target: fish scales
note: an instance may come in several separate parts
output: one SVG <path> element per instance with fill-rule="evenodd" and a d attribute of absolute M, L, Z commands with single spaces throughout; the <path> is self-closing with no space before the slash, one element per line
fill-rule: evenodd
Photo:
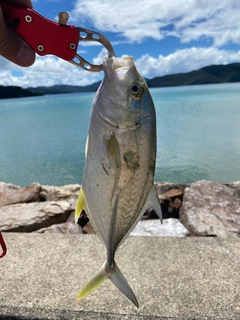
<path fill-rule="evenodd" d="M 144 80 L 137 71 L 132 58 L 128 57 L 122 58 L 106 57 L 103 64 L 104 68 L 104 78 L 94 98 L 86 148 L 86 159 L 82 185 L 76 207 L 75 217 L 76 223 L 83 209 L 86 212 L 96 232 L 106 248 L 107 260 L 98 272 L 83 288 L 79 295 L 80 300 L 95 289 L 105 280 L 109 278 L 137 307 L 139 306 L 135 295 L 119 269 L 114 259 L 115 253 L 118 247 L 130 233 L 137 223 L 147 208 L 152 207 L 162 219 L 161 209 L 157 194 L 153 184 L 156 154 L 156 120 L 154 104 L 146 84 Z"/>

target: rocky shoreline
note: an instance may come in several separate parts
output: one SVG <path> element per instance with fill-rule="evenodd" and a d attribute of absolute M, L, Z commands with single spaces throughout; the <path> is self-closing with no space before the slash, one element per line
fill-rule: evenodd
<path fill-rule="evenodd" d="M 160 183 L 155 184 L 161 204 L 163 215 L 163 224 L 159 223 L 156 213 L 152 210 L 148 210 L 130 235 L 136 235 L 173 236 L 177 237 L 194 236 L 240 237 L 240 180 L 226 185 L 204 180 L 198 181 L 190 185 L 184 184 Z M 23 188 L 10 184 L 0 182 L 0 232 L 18 232 L 57 233 L 70 234 L 85 233 L 83 234 L 95 233 L 86 215 L 82 214 L 78 224 L 74 224 L 74 211 L 77 197 L 81 186 L 77 184 L 59 187 L 55 186 L 42 186 L 36 183 Z"/>

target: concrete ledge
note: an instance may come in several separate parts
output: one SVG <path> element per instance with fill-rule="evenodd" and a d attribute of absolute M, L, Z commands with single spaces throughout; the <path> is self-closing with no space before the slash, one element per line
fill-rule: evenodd
<path fill-rule="evenodd" d="M 116 261 L 137 296 L 140 306 L 138 311 L 118 290 L 110 281 L 105 282 L 101 287 L 79 303 L 76 299 L 78 293 L 87 280 L 99 269 L 105 259 L 104 249 L 96 236 L 85 235 L 37 234 L 3 233 L 8 249 L 8 253 L 0 262 L 0 319 L 8 320 L 13 319 L 69 319 L 73 320 L 84 319 L 195 319 L 240 319 L 240 239 L 196 238 L 129 237 L 117 252 Z"/>

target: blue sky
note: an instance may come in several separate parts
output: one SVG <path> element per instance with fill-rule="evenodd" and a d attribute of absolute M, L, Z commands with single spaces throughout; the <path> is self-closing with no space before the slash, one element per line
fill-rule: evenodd
<path fill-rule="evenodd" d="M 97 31 L 105 35 L 113 45 L 117 56 L 128 55 L 134 56 L 135 62 L 139 72 L 145 77 L 151 78 L 168 74 L 192 71 L 211 64 L 224 64 L 240 61 L 240 1 L 230 0 L 142 0 L 135 1 L 126 0 L 36 0 L 32 2 L 35 10 L 55 22 L 59 11 L 68 11 L 70 15 L 69 24 Z M 52 56 L 38 57 L 34 65 L 28 68 L 20 68 L 0 57 L 0 84 L 7 85 L 18 85 L 22 87 L 59 84 L 86 85 L 102 79 L 103 73 L 90 73 L 71 65 L 67 62 Z M 79 43 L 78 52 L 89 61 L 100 64 L 106 52 L 101 46 L 91 45 L 86 45 Z"/>

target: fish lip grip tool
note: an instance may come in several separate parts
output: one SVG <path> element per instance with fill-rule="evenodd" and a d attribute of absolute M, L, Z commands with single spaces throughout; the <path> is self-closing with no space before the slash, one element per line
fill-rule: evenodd
<path fill-rule="evenodd" d="M 77 52 L 79 42 L 83 41 L 98 42 L 102 44 L 108 51 L 110 56 L 115 56 L 114 50 L 108 39 L 100 33 L 71 25 L 66 24 L 69 17 L 68 12 L 59 12 L 59 21 L 57 23 L 46 18 L 33 9 L 14 6 L 0 0 L 5 22 L 7 26 L 14 30 L 38 55 L 42 56 L 50 54 L 54 55 L 71 63 L 85 70 L 92 72 L 103 71 L 103 65 L 96 65 L 92 64 L 79 55 Z"/>
<path fill-rule="evenodd" d="M 3 238 L 2 234 L 0 232 L 0 249 L 2 248 L 2 252 L 0 251 L 0 258 L 2 258 L 6 255 L 7 251 L 6 245 Z"/>

